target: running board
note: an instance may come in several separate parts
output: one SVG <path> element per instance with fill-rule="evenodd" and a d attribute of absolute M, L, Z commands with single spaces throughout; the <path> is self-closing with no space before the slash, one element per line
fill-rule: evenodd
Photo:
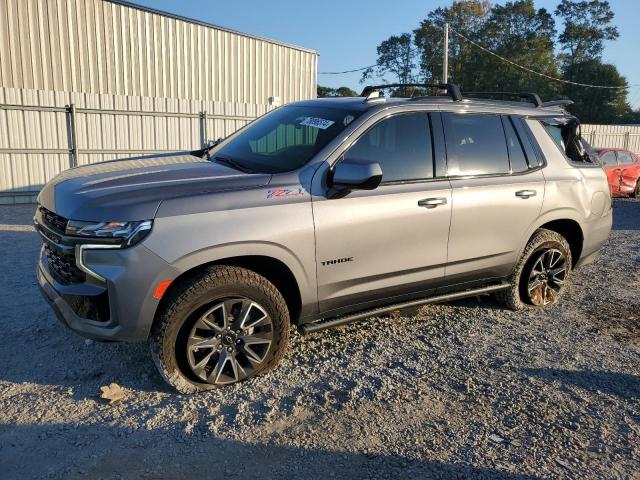
<path fill-rule="evenodd" d="M 474 289 L 405 302 L 398 303 L 361 312 L 345 316 L 323 319 L 301 325 L 299 329 L 302 334 L 307 334 L 347 324 L 365 318 L 377 316 L 391 311 L 408 308 L 429 304 L 441 303 L 495 292 L 510 288 L 511 285 L 507 283 L 500 284 Z"/>

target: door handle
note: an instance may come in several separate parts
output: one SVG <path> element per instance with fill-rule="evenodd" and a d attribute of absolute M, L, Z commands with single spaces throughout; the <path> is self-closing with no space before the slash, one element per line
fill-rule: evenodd
<path fill-rule="evenodd" d="M 522 190 L 515 192 L 515 195 L 520 198 L 524 199 L 528 199 L 529 198 L 537 195 L 537 191 L 535 190 Z"/>
<path fill-rule="evenodd" d="M 443 197 L 437 197 L 435 198 L 431 198 L 423 199 L 418 201 L 418 205 L 419 207 L 423 207 L 431 209 L 435 208 L 438 206 L 447 204 L 447 198 Z"/>

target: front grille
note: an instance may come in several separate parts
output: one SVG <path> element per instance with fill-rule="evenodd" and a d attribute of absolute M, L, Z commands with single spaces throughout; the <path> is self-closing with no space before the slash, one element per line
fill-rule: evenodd
<path fill-rule="evenodd" d="M 64 235 L 66 231 L 67 223 L 68 225 L 68 219 L 54 213 L 43 207 L 39 207 L 41 215 L 43 222 L 46 226 L 59 233 Z"/>
<path fill-rule="evenodd" d="M 52 276 L 61 284 L 66 285 L 85 282 L 86 278 L 86 274 L 77 267 L 76 262 L 74 249 L 64 250 L 53 247 L 45 244 L 44 250 L 48 266 Z"/>

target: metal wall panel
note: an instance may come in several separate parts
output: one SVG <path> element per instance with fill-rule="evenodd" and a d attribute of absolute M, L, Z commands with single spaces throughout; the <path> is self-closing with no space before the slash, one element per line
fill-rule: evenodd
<path fill-rule="evenodd" d="M 200 148 L 204 141 L 227 136 L 272 108 L 264 105 L 180 99 L 55 92 L 5 88 L 0 88 L 0 194 L 16 191 L 36 191 L 48 180 L 73 164 L 83 165 L 115 158 L 124 158 L 138 155 Z M 76 140 L 72 142 L 68 105 L 73 105 Z M 75 161 L 71 151 L 73 146 L 77 151 Z"/>
<path fill-rule="evenodd" d="M 0 198 L 0 203 L 5 203 L 8 192 L 17 202 L 19 193 L 33 192 L 58 173 L 75 163 L 79 165 L 138 154 L 199 148 L 203 140 L 226 136 L 270 109 L 267 98 L 276 96 L 284 103 L 316 97 L 317 52 L 138 7 L 119 0 L 0 0 Z M 77 153 L 71 152 L 69 113 L 65 108 L 74 104 Z"/>
<path fill-rule="evenodd" d="M 315 97 L 316 82 L 315 69 L 317 53 L 311 50 L 281 44 L 104 0 L 0 0 L 0 71 L 2 87 L 132 96 L 161 97 L 259 104 L 266 104 L 269 96 L 279 96 L 284 103 Z"/>

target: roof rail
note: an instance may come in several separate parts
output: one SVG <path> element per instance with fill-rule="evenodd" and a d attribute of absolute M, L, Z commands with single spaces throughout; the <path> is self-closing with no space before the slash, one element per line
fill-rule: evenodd
<path fill-rule="evenodd" d="M 458 85 L 450 83 L 438 83 L 434 84 L 424 83 L 395 83 L 397 84 L 373 85 L 365 86 L 360 96 L 364 97 L 368 97 L 371 92 L 386 88 L 409 87 L 414 87 L 435 88 L 442 89 L 447 91 L 447 95 L 455 101 L 461 101 L 463 98 L 462 93 Z"/>
<path fill-rule="evenodd" d="M 468 92 L 465 94 L 469 97 L 480 96 L 508 96 L 520 98 L 525 99 L 530 103 L 532 103 L 536 108 L 544 105 L 539 95 L 535 93 L 521 92 L 496 92 L 484 91 L 482 92 Z"/>
<path fill-rule="evenodd" d="M 572 105 L 574 102 L 570 100 L 554 100 L 546 102 L 543 102 L 538 94 L 526 92 L 469 92 L 465 94 L 469 97 L 480 96 L 511 96 L 526 99 L 530 103 L 531 103 L 537 108 L 544 107 L 563 106 Z"/>

